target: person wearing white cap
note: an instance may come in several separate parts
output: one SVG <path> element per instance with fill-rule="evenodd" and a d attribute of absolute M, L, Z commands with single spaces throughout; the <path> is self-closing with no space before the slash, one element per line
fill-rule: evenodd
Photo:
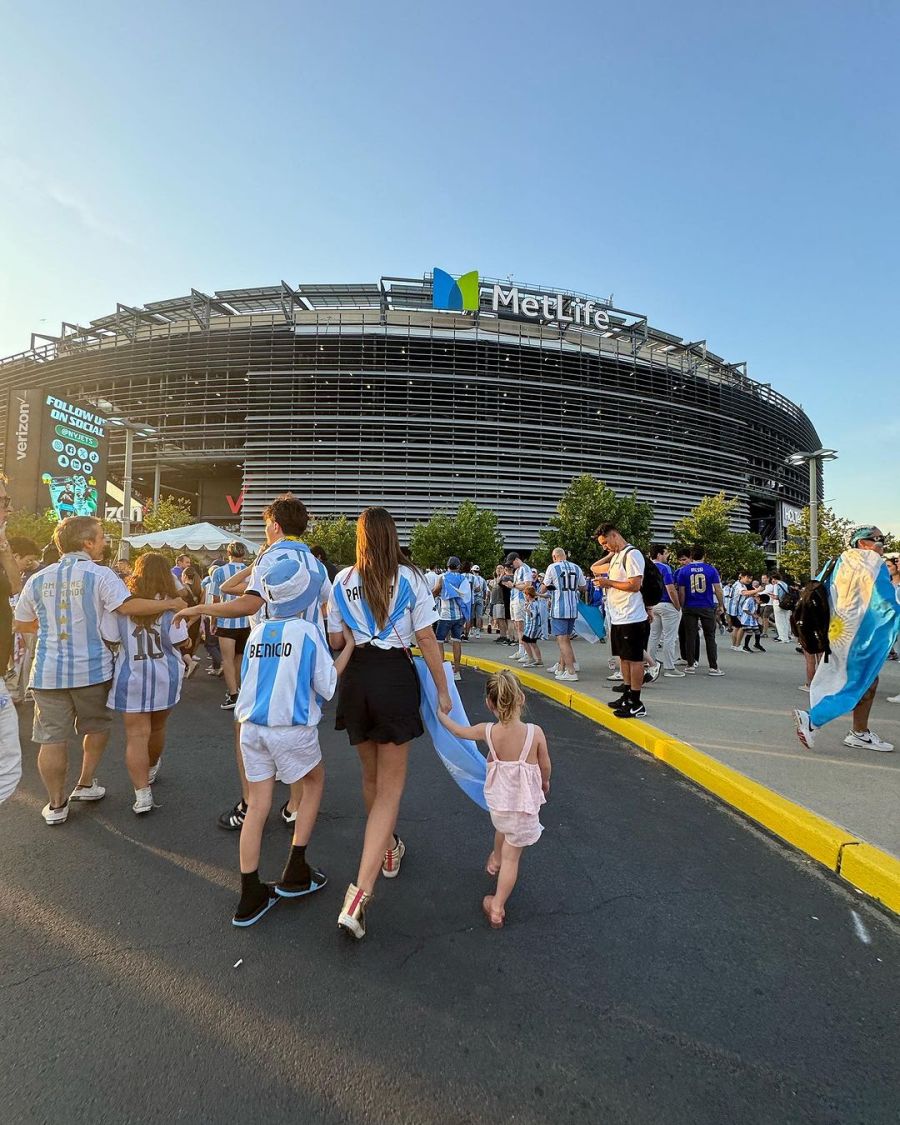
<path fill-rule="evenodd" d="M 488 591 L 487 582 L 481 574 L 479 564 L 472 564 L 469 570 L 469 579 L 472 590 L 472 604 L 471 625 L 465 637 L 480 638 L 481 634 L 484 609 Z"/>
<path fill-rule="evenodd" d="M 324 784 L 324 774 L 317 725 L 321 717 L 321 701 L 332 698 L 337 682 L 355 647 L 352 631 L 343 626 L 345 647 L 334 662 L 321 630 L 300 616 L 307 605 L 308 569 L 296 555 L 285 554 L 266 573 L 261 583 L 267 606 L 267 618 L 255 624 L 245 645 L 235 717 L 240 724 L 240 750 L 248 786 L 248 799 L 240 839 L 241 898 L 232 920 L 234 925 L 244 927 L 256 923 L 280 898 L 299 898 L 321 889 L 327 881 L 325 874 L 309 865 L 305 854 L 317 817 Z M 290 786 L 296 812 L 291 851 L 281 878 L 273 887 L 260 881 L 258 872 L 262 834 L 271 808 L 276 777 Z"/>

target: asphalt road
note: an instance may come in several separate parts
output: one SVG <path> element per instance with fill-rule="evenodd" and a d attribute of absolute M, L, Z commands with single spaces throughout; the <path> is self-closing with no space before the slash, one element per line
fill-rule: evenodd
<path fill-rule="evenodd" d="M 330 887 L 308 901 L 281 903 L 255 927 L 241 932 L 229 924 L 237 893 L 237 838 L 215 828 L 215 816 L 235 799 L 229 716 L 217 709 L 222 687 L 199 674 L 171 721 L 170 744 L 155 794 L 161 808 L 140 819 L 133 816 L 117 731 L 102 770 L 108 798 L 74 810 L 66 826 L 49 830 L 37 813 L 44 800 L 29 747 L 25 779 L 15 799 L 0 809 L 0 1050 L 4 1122 L 403 1122 L 716 1123 L 897 1123 L 900 1090 L 900 927 L 640 752 L 543 699 L 531 700 L 532 717 L 547 730 L 555 768 L 543 839 L 526 854 L 503 932 L 490 931 L 480 911 L 491 832 L 487 818 L 455 788 L 424 738 L 415 744 L 400 828 L 409 848 L 400 878 L 380 885 L 365 942 L 354 945 L 335 928 L 343 890 L 355 872 L 363 826 L 355 755 L 322 720 L 328 777 L 322 813 L 309 856 L 330 875 Z M 290 840 L 273 813 L 264 847 L 263 877 L 277 877 Z M 480 676 L 469 671 L 462 689 L 472 715 L 480 715 Z"/>

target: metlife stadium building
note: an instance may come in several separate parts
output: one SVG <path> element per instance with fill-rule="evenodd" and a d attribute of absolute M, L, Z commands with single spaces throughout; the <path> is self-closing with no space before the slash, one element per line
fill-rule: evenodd
<path fill-rule="evenodd" d="M 367 504 L 385 504 L 405 534 L 417 523 L 468 498 L 496 511 L 507 546 L 530 548 L 574 475 L 592 473 L 621 493 L 636 492 L 655 507 L 655 532 L 662 537 L 701 497 L 723 490 L 742 499 L 736 529 L 757 529 L 771 546 L 808 498 L 807 469 L 784 464 L 790 453 L 820 448 L 819 436 L 801 408 L 705 347 L 650 326 L 646 317 L 581 293 L 436 271 L 419 279 L 384 277 L 372 283 L 280 285 L 190 295 L 134 307 L 123 305 L 86 327 L 65 323 L 58 337 L 33 337 L 31 350 L 0 361 L 0 430 L 7 473 L 15 475 L 15 428 L 23 390 L 42 390 L 157 431 L 134 445 L 136 490 L 149 497 L 159 486 L 191 495 L 198 518 L 241 523 L 242 534 L 260 538 L 262 509 L 272 497 L 290 487 L 317 516 L 356 515 Z M 109 469 L 121 478 L 125 433 L 110 429 Z"/>

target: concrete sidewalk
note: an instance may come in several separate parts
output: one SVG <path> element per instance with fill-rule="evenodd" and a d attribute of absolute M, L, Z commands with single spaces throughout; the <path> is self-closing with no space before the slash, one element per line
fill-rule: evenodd
<path fill-rule="evenodd" d="M 882 737 L 898 747 L 892 754 L 845 747 L 842 740 L 850 728 L 850 718 L 836 722 L 819 732 L 814 752 L 804 750 L 797 738 L 791 710 L 808 705 L 808 696 L 797 688 L 804 682 L 804 661 L 792 646 L 763 641 L 766 653 L 732 653 L 728 636 L 719 636 L 719 665 L 726 674 L 723 678 L 708 677 L 704 651 L 698 673 L 681 679 L 661 679 L 644 689 L 643 697 L 648 713 L 643 721 L 676 737 L 891 854 L 900 857 L 900 706 L 887 703 L 885 697 L 900 693 L 900 663 L 886 663 L 869 725 Z M 608 663 L 609 644 L 590 645 L 578 639 L 575 650 L 581 669 L 579 682 L 570 686 L 603 702 L 611 698 Z M 464 654 L 498 660 L 516 670 L 517 664 L 507 659 L 511 649 L 495 644 L 493 635 L 464 643 Z M 545 664 L 551 667 L 559 655 L 554 640 L 540 645 Z"/>

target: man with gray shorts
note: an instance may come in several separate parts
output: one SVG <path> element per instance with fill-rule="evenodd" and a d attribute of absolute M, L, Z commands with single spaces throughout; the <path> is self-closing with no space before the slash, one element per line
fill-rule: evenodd
<path fill-rule="evenodd" d="M 93 776 L 108 741 L 112 713 L 105 706 L 113 671 L 113 658 L 100 630 L 104 616 L 115 613 L 133 616 L 155 615 L 165 611 L 183 609 L 186 603 L 177 598 L 161 600 L 131 597 L 127 585 L 108 567 L 100 565 L 106 544 L 101 520 L 82 516 L 63 519 L 53 536 L 61 558 L 38 572 L 27 581 L 15 607 L 15 627 L 18 632 L 38 634 L 30 683 L 35 700 L 33 740 L 41 745 L 37 764 L 49 798 L 41 813 L 49 826 L 65 823 L 71 801 L 99 801 L 107 792 Z M 69 739 L 76 735 L 82 739 L 83 758 L 79 781 L 69 796 L 65 796 Z"/>

